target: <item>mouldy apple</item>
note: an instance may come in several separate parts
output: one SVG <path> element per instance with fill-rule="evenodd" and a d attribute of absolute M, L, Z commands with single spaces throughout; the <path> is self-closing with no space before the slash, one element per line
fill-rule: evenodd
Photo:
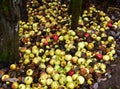
<path fill-rule="evenodd" d="M 86 68 L 80 68 L 80 75 L 84 76 L 88 73 L 87 72 Z"/>

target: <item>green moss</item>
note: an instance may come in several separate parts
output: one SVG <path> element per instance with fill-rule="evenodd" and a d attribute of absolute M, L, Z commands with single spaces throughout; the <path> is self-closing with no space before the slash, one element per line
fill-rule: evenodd
<path fill-rule="evenodd" d="M 10 0 L 2 0 L 1 4 L 0 5 L 0 13 L 4 14 L 5 15 L 9 15 L 9 12 L 11 8 L 10 5 Z"/>
<path fill-rule="evenodd" d="M 109 87 L 109 89 L 112 89 L 112 87 Z"/>
<path fill-rule="evenodd" d="M 6 61 L 6 60 L 8 56 L 8 54 L 6 53 L 0 52 L 0 62 L 2 62 Z"/>

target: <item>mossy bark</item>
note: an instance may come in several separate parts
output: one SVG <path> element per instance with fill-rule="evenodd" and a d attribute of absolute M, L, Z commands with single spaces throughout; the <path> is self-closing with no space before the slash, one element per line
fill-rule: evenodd
<path fill-rule="evenodd" d="M 19 9 L 18 9 L 19 7 L 14 4 L 16 3 L 12 2 L 15 0 L 2 0 L 2 2 L 0 4 L 0 67 L 6 66 L 10 64 L 11 63 L 17 62 L 19 58 L 18 47 L 19 47 L 18 32 L 18 27 L 17 23 L 20 17 Z"/>
<path fill-rule="evenodd" d="M 69 15 L 70 13 L 72 15 L 71 22 L 71 29 L 74 30 L 77 28 L 78 24 L 79 17 L 82 13 L 82 4 L 83 0 L 71 0 L 69 11 Z"/>

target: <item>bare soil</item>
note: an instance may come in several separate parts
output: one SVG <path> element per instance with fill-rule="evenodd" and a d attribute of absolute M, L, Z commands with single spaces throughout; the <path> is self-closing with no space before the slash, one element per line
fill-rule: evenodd
<path fill-rule="evenodd" d="M 99 84 L 99 85 L 98 89 L 120 89 L 120 59 L 116 59 L 113 63 L 108 66 L 108 70 L 111 70 L 111 78 L 107 78 L 107 80 L 105 81 L 101 81 Z"/>

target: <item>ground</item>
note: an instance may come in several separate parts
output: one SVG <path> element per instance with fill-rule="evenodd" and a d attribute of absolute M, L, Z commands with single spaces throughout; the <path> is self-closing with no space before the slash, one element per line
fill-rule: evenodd
<path fill-rule="evenodd" d="M 118 58 L 108 66 L 108 70 L 112 71 L 111 72 L 111 78 L 107 78 L 107 80 L 103 81 L 100 82 L 99 85 L 98 89 L 120 89 L 120 58 Z M 118 8 L 110 7 L 108 10 L 108 14 L 113 20 L 117 20 L 120 19 L 120 9 Z M 118 47 L 115 48 L 119 49 L 120 45 L 118 43 Z M 118 53 L 118 56 L 120 56 L 120 53 Z"/>
<path fill-rule="evenodd" d="M 119 50 L 120 50 L 119 47 L 120 41 L 119 43 L 120 38 L 120 34 L 118 34 L 118 37 L 116 37 L 116 34 L 119 33 L 120 33 L 120 31 L 117 31 L 117 33 L 114 29 L 114 31 L 111 31 L 110 34 L 113 35 L 114 39 L 115 38 L 117 42 L 116 50 L 117 52 L 117 56 L 118 56 L 115 61 L 108 63 L 110 62 L 107 63 L 106 61 L 107 67 L 107 74 L 106 72 L 105 76 L 101 76 L 100 80 L 99 78 L 98 81 L 98 88 L 97 86 L 93 88 L 96 89 L 120 89 L 120 84 L 119 86 L 120 82 L 119 79 L 120 81 L 120 75 L 119 77 L 120 73 L 120 58 L 117 58 L 120 56 L 119 53 L 120 55 Z M 117 21 L 117 19 L 120 19 L 119 16 L 120 15 L 118 7 L 116 10 L 116 7 L 113 11 L 113 9 L 109 11 L 108 15 L 112 18 L 113 21 Z M 28 66 L 27 67 L 33 68 L 31 67 L 33 67 L 31 63 L 31 66 L 26 65 Z M 80 88 L 83 89 L 90 89 L 88 88 Z M 9 88 L 3 88 L 6 89 L 11 89 Z M 113 12 L 117 10 L 118 10 L 117 12 Z M 0 86 L 2 86 L 2 83 L 0 82 L 1 85 Z M 23 68 L 25 71 L 24 67 L 23 65 Z M 112 34 L 113 33 L 115 32 L 115 34 Z M 116 15 L 117 13 L 117 17 Z M 1 78 L 1 74 L 0 76 Z M 78 87 L 77 89 L 79 89 Z M 6 70 L 7 72 L 7 69 Z"/>
<path fill-rule="evenodd" d="M 99 85 L 98 89 L 120 89 L 120 59 L 117 59 L 111 64 L 112 65 L 107 68 L 110 69 L 112 69 L 111 78 L 109 78 L 105 81 L 100 82 Z M 110 67 L 111 67 L 112 68 L 110 68 Z"/>

